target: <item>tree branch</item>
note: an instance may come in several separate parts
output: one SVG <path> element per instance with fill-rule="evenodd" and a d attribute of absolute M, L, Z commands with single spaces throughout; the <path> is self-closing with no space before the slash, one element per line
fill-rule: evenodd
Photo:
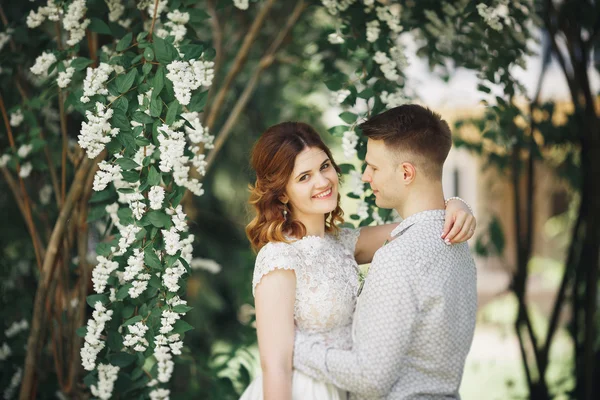
<path fill-rule="evenodd" d="M 41 332 L 45 314 L 44 305 L 50 282 L 52 275 L 52 271 L 66 227 L 73 210 L 83 191 L 85 180 L 91 168 L 96 164 L 98 159 L 92 160 L 85 158 L 76 173 L 70 189 L 55 225 L 51 237 L 41 270 L 34 302 L 33 316 L 31 322 L 30 334 L 27 345 L 28 350 L 23 370 L 23 378 L 19 400 L 28 400 L 32 398 L 32 394 L 35 389 L 34 383 L 35 379 L 37 362 L 41 348 Z"/>
<path fill-rule="evenodd" d="M 276 54 L 284 40 L 288 35 L 308 4 L 303 0 L 299 0 L 296 5 L 286 24 L 281 30 L 259 63 L 248 83 L 240 96 L 214 143 L 214 147 L 209 153 L 206 160 L 207 162 L 206 170 L 208 170 L 214 162 L 215 158 L 230 134 L 233 127 L 250 98 L 263 71 L 273 63 Z"/>
<path fill-rule="evenodd" d="M 214 69 L 217 73 L 221 70 L 222 63 L 224 58 L 223 39 L 223 32 L 218 16 L 216 9 L 214 0 L 207 0 L 208 12 L 211 17 L 211 28 L 214 40 L 215 49 L 216 53 Z M 208 104 L 207 112 L 210 107 L 210 104 L 215 91 L 216 85 L 212 85 L 207 96 L 207 106 Z"/>
<path fill-rule="evenodd" d="M 234 80 L 241 70 L 247 59 L 249 52 L 259 33 L 269 12 L 276 0 L 266 0 L 245 37 L 241 47 L 237 54 L 232 67 L 226 77 L 223 84 L 220 88 L 212 105 L 209 112 L 205 117 L 205 125 L 210 131 L 213 127 L 219 112 L 224 102 L 227 93 Z"/>

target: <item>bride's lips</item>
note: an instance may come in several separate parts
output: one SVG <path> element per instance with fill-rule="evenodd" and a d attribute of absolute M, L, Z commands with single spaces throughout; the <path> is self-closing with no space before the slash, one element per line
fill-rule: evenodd
<path fill-rule="evenodd" d="M 311 197 L 314 199 L 326 199 L 331 197 L 333 193 L 333 192 L 332 188 L 330 188 L 317 194 Z"/>

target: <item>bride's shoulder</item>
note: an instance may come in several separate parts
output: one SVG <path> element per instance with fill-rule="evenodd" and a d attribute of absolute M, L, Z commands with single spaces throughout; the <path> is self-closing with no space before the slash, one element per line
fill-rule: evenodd
<path fill-rule="evenodd" d="M 280 242 L 269 242 L 262 247 L 259 251 L 257 255 L 256 262 L 257 265 L 266 264 L 271 264 L 274 262 L 278 262 L 288 260 L 294 264 L 296 264 L 298 260 L 297 252 L 290 243 Z"/>

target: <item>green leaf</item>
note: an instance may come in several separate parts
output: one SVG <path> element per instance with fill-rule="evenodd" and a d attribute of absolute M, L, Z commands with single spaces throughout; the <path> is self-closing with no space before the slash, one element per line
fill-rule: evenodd
<path fill-rule="evenodd" d="M 128 318 L 131 317 L 131 316 L 135 310 L 135 307 L 131 304 L 127 304 L 123 309 L 123 316 L 124 318 Z"/>
<path fill-rule="evenodd" d="M 374 96 L 375 94 L 373 88 L 366 88 L 357 95 L 359 98 L 366 99 L 366 100 Z"/>
<path fill-rule="evenodd" d="M 144 51 L 143 55 L 146 60 L 149 61 L 153 61 L 154 57 L 154 52 L 151 47 L 147 47 Z M 150 64 L 145 64 L 148 65 L 152 65 Z"/>
<path fill-rule="evenodd" d="M 116 298 L 119 300 L 122 300 L 126 298 L 129 294 L 128 292 L 131 287 L 133 287 L 134 286 L 130 283 L 124 285 L 120 288 L 119 289 L 116 294 Z"/>
<path fill-rule="evenodd" d="M 140 111 L 136 111 L 133 115 L 133 120 L 140 123 L 145 124 L 152 123 L 154 120 L 151 116 L 145 113 Z"/>
<path fill-rule="evenodd" d="M 129 155 L 133 155 L 133 154 L 137 148 L 135 144 L 135 138 L 131 131 L 122 131 L 124 132 L 120 132 L 117 136 L 117 139 L 126 149 L 127 150 L 125 154 Z"/>
<path fill-rule="evenodd" d="M 180 304 L 173 307 L 173 311 L 177 313 L 186 313 L 194 308 L 183 304 Z"/>
<path fill-rule="evenodd" d="M 193 329 L 195 328 L 185 321 L 180 319 L 173 325 L 173 330 L 170 334 L 175 334 L 176 333 L 181 334 Z"/>
<path fill-rule="evenodd" d="M 355 170 L 355 166 L 351 164 L 340 164 L 339 166 L 343 174 L 348 174 L 350 171 Z"/>
<path fill-rule="evenodd" d="M 350 126 L 344 125 L 339 125 L 328 129 L 328 132 L 332 135 L 336 137 L 342 137 L 345 132 L 349 130 L 350 130 Z"/>
<path fill-rule="evenodd" d="M 154 87 L 152 93 L 152 98 L 156 98 L 160 93 L 163 89 L 165 84 L 165 68 L 161 65 L 157 70 L 155 75 L 153 79 L 153 85 Z"/>
<path fill-rule="evenodd" d="M 137 359 L 136 355 L 123 352 L 119 352 L 110 356 L 110 362 L 111 364 L 122 368 L 127 366 L 131 364 Z"/>
<path fill-rule="evenodd" d="M 181 251 L 179 251 L 174 255 L 168 255 L 165 257 L 166 267 L 168 268 L 174 265 L 174 264 L 180 257 Z"/>
<path fill-rule="evenodd" d="M 115 351 L 120 351 L 123 347 L 123 340 L 121 336 L 118 332 L 113 331 L 109 331 L 107 337 L 107 343 L 109 348 Z"/>
<path fill-rule="evenodd" d="M 477 87 L 478 90 L 482 92 L 488 93 L 488 95 L 491 91 L 492 90 L 488 87 L 482 84 L 479 84 Z"/>
<path fill-rule="evenodd" d="M 111 243 L 106 243 L 102 242 L 104 243 L 99 243 L 96 247 L 96 253 L 101 256 L 108 257 L 112 252 L 111 247 L 114 245 Z"/>
<path fill-rule="evenodd" d="M 87 296 L 86 300 L 89 306 L 93 308 L 96 302 L 100 302 L 105 305 L 109 303 L 109 300 L 108 296 L 101 294 L 95 294 Z"/>
<path fill-rule="evenodd" d="M 207 12 L 200 8 L 193 8 L 188 10 L 188 11 L 190 15 L 190 24 L 193 26 L 201 25 L 204 21 L 210 18 L 210 16 Z"/>
<path fill-rule="evenodd" d="M 109 190 L 104 190 L 98 192 L 94 191 L 89 201 L 91 203 L 96 203 L 103 202 L 110 199 L 111 198 L 113 193 Z"/>
<path fill-rule="evenodd" d="M 137 137 L 135 138 L 135 142 L 138 146 L 142 147 L 150 145 L 151 143 L 147 138 L 143 137 Z"/>
<path fill-rule="evenodd" d="M 150 267 L 154 269 L 158 269 L 158 270 L 162 269 L 162 265 L 160 260 L 154 251 L 155 250 L 151 247 L 147 247 L 144 251 L 144 263 Z"/>
<path fill-rule="evenodd" d="M 112 32 L 110 28 L 105 22 L 100 19 L 96 18 L 91 18 L 90 23 L 88 26 L 88 29 L 93 32 L 96 32 L 101 34 L 112 35 Z"/>
<path fill-rule="evenodd" d="M 91 64 L 92 64 L 92 60 L 89 59 L 84 57 L 79 57 L 71 61 L 70 66 L 74 68 L 76 71 L 80 71 L 85 69 L 86 68 Z"/>
<path fill-rule="evenodd" d="M 117 213 L 118 216 L 121 224 L 125 225 L 129 225 L 133 223 L 134 221 L 133 214 L 131 209 L 127 207 L 123 207 L 118 210 Z"/>
<path fill-rule="evenodd" d="M 147 38 L 148 32 L 144 31 L 141 32 L 137 34 L 139 35 L 136 36 L 136 40 L 138 43 L 141 42 L 145 41 L 146 36 Z"/>
<path fill-rule="evenodd" d="M 120 39 L 116 47 L 116 52 L 120 52 L 128 48 L 131 43 L 133 36 L 132 32 L 128 32 L 124 37 Z"/>
<path fill-rule="evenodd" d="M 353 124 L 357 121 L 358 117 L 356 114 L 346 111 L 339 114 L 339 117 L 345 122 L 349 124 Z"/>
<path fill-rule="evenodd" d="M 150 108 L 150 113 L 152 117 L 158 117 L 161 115 L 162 109 L 162 101 L 158 98 L 155 97 L 151 99 Z"/>
<path fill-rule="evenodd" d="M 168 125 L 172 125 L 175 121 L 177 115 L 179 111 L 179 103 L 176 99 L 174 101 L 170 103 L 168 107 L 168 111 L 165 119 L 165 123 Z"/>
<path fill-rule="evenodd" d="M 154 166 L 150 166 L 149 169 L 148 175 L 147 182 L 150 186 L 155 186 L 160 184 L 161 179 L 161 175 Z"/>
<path fill-rule="evenodd" d="M 208 91 L 203 91 L 205 92 L 196 93 L 192 96 L 189 104 L 187 107 L 189 111 L 194 112 L 202 112 L 206 104 L 207 100 Z"/>
<path fill-rule="evenodd" d="M 113 102 L 112 107 L 113 109 L 117 109 L 125 113 L 127 112 L 129 106 L 129 102 L 125 96 L 122 96 L 118 98 Z"/>
<path fill-rule="evenodd" d="M 165 40 L 157 36 L 153 36 L 154 43 L 153 41 L 154 53 L 157 61 L 163 64 L 168 64 L 177 58 L 178 54 L 177 51 L 173 45 Z"/>
<path fill-rule="evenodd" d="M 140 176 L 138 172 L 134 171 L 122 171 L 121 174 L 122 178 L 127 182 L 134 183 L 139 181 L 140 180 Z"/>
<path fill-rule="evenodd" d="M 86 326 L 82 326 L 82 327 L 77 328 L 76 332 L 77 336 L 84 338 L 87 333 L 87 328 Z"/>
<path fill-rule="evenodd" d="M 128 91 L 132 86 L 134 82 L 137 75 L 137 70 L 138 69 L 134 68 L 126 74 L 117 76 L 116 80 L 115 80 L 117 88 L 120 93 L 124 93 Z"/>
<path fill-rule="evenodd" d="M 143 318 L 141 315 L 137 315 L 133 317 L 132 317 L 122 324 L 124 326 L 126 326 L 134 324 L 143 320 Z"/>
<path fill-rule="evenodd" d="M 153 67 L 154 66 L 150 63 L 145 63 L 142 68 L 142 71 L 144 76 L 148 75 L 151 71 Z"/>
<path fill-rule="evenodd" d="M 117 158 L 116 163 L 124 170 L 130 170 L 135 168 L 140 167 L 140 165 L 130 158 L 123 157 L 118 159 Z"/>
<path fill-rule="evenodd" d="M 147 215 L 148 220 L 150 221 L 152 225 L 157 227 L 160 228 L 164 227 L 170 223 L 170 217 L 166 214 L 160 211 L 155 210 L 150 212 Z"/>
<path fill-rule="evenodd" d="M 162 284 L 160 278 L 155 275 L 152 275 L 149 281 L 149 286 L 157 289 L 161 289 L 162 288 Z"/>
<path fill-rule="evenodd" d="M 184 54 L 183 58 L 186 62 L 193 59 L 197 60 L 202 54 L 205 48 L 201 45 L 195 44 L 188 44 L 186 45 L 182 45 L 180 48 L 182 53 Z"/>
<path fill-rule="evenodd" d="M 106 208 L 105 210 L 105 205 L 101 205 L 99 206 L 93 207 L 88 211 L 88 215 L 86 221 L 87 222 L 92 222 L 100 219 L 106 215 L 107 215 Z"/>
<path fill-rule="evenodd" d="M 114 111 L 113 115 L 111 119 L 112 126 L 118 128 L 122 132 L 126 132 L 131 130 L 130 122 L 129 121 L 125 113 L 125 112 L 120 109 L 114 109 Z"/>

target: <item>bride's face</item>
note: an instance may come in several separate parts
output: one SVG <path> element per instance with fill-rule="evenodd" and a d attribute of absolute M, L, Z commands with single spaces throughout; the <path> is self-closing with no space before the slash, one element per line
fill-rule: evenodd
<path fill-rule="evenodd" d="M 338 175 L 331 161 L 327 155 L 322 149 L 315 147 L 311 147 L 305 149 L 297 155 L 293 171 L 286 186 L 286 196 L 289 203 L 290 209 L 294 218 L 301 220 L 303 216 L 319 214 L 323 215 L 332 211 L 337 207 L 338 191 Z"/>

